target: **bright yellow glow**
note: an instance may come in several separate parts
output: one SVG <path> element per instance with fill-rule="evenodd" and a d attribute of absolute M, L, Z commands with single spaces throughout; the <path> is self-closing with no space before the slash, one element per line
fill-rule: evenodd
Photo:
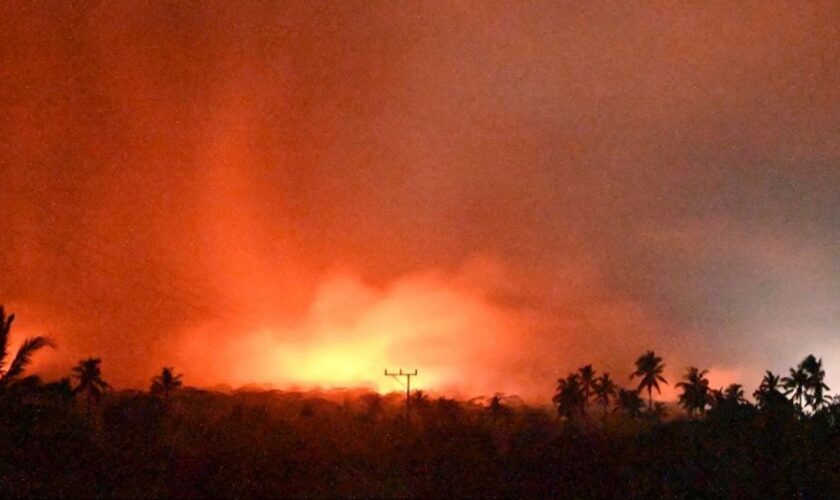
<path fill-rule="evenodd" d="M 378 391 L 389 390 L 392 385 L 378 376 L 385 367 L 387 342 L 384 337 L 370 337 L 351 341 L 335 342 L 303 348 L 288 346 L 279 353 L 280 363 L 291 380 L 302 385 L 318 385 L 326 387 L 371 386 Z"/>
<path fill-rule="evenodd" d="M 419 370 L 418 376 L 411 381 L 411 388 L 448 394 L 457 389 L 469 395 L 486 394 L 499 390 L 507 392 L 514 383 L 506 378 L 495 377 L 492 371 L 479 381 L 462 375 L 477 366 L 497 366 L 509 356 L 511 347 L 507 341 L 510 323 L 479 297 L 434 277 L 421 276 L 397 282 L 385 290 L 376 289 L 354 279 L 342 278 L 331 280 L 320 290 L 307 316 L 295 325 L 284 327 L 268 327 L 230 336 L 223 344 L 215 346 L 205 339 L 216 335 L 191 333 L 180 348 L 192 359 L 207 359 L 201 375 L 235 387 L 251 383 L 266 383 L 285 388 L 368 388 L 383 393 L 405 390 L 400 382 L 383 374 L 385 370 Z"/>

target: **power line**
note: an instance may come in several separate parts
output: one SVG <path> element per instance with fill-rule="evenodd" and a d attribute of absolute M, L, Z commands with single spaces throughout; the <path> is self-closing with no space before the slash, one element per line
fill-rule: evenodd
<path fill-rule="evenodd" d="M 405 372 L 400 368 L 398 372 L 391 372 L 385 368 L 384 375 L 393 377 L 396 380 L 402 385 L 403 385 L 399 379 L 399 377 L 406 377 L 406 384 L 403 384 L 406 388 L 406 425 L 410 424 L 409 423 L 410 415 L 410 381 L 412 376 L 418 376 L 418 370 L 414 368 L 413 372 Z"/>

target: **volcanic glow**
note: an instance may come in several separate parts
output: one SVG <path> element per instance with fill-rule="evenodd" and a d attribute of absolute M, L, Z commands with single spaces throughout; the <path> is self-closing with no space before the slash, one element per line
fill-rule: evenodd
<path fill-rule="evenodd" d="M 511 317 L 492 307 L 476 292 L 462 283 L 460 289 L 432 273 L 405 278 L 380 291 L 353 278 L 341 277 L 328 280 L 318 289 L 317 298 L 304 318 L 295 325 L 283 328 L 264 327 L 236 334 L 221 351 L 213 348 L 215 334 L 198 335 L 192 331 L 185 333 L 181 359 L 192 368 L 194 376 L 209 383 L 243 384 L 257 382 L 305 388 L 366 386 L 382 392 L 398 390 L 399 384 L 383 375 L 383 369 L 419 369 L 420 373 L 414 386 L 419 389 L 486 391 L 499 390 L 493 384 L 501 382 L 494 376 L 471 385 L 461 378 L 462 374 L 498 363 L 507 367 L 504 344 L 512 341 L 518 330 Z M 211 368 L 227 363 L 228 368 L 220 372 L 196 370 L 195 359 L 204 359 Z M 510 384 L 502 383 L 501 388 L 513 389 Z"/>
<path fill-rule="evenodd" d="M 0 303 L 19 315 L 19 333 L 48 333 L 59 346 L 35 360 L 47 377 L 64 376 L 79 358 L 101 356 L 106 378 L 117 387 L 144 387 L 161 366 L 173 366 L 195 385 L 269 383 L 278 386 L 368 386 L 384 391 L 401 388 L 382 369 L 418 369 L 417 387 L 469 396 L 500 391 L 548 400 L 558 376 L 591 362 L 624 383 L 636 356 L 651 348 L 665 358 L 668 380 L 677 381 L 686 365 L 704 366 L 753 386 L 765 368 L 781 371 L 811 352 L 836 361 L 840 296 L 838 254 L 840 71 L 840 42 L 833 3 L 692 6 L 688 4 L 605 10 L 595 4 L 455 2 L 451 5 L 360 2 L 210 2 L 0 3 L 0 19 L 7 20 L 0 57 Z"/>

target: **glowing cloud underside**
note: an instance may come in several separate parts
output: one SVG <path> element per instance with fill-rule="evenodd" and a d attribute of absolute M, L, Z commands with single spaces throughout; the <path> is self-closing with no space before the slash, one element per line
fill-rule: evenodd
<path fill-rule="evenodd" d="M 459 289 L 429 274 L 402 279 L 385 290 L 377 290 L 351 278 L 342 277 L 331 280 L 322 285 L 307 317 L 293 328 L 262 328 L 234 335 L 222 346 L 211 348 L 204 335 L 186 334 L 182 343 L 181 356 L 209 360 L 208 367 L 227 365 L 214 377 L 213 370 L 199 375 L 204 380 L 235 385 L 256 382 L 304 388 L 367 387 L 382 392 L 402 389 L 397 382 L 383 374 L 383 369 L 420 369 L 420 375 L 412 385 L 418 389 L 447 390 L 457 389 L 477 393 L 499 390 L 493 376 L 475 386 L 466 386 L 462 375 L 472 367 L 500 363 L 506 352 L 505 339 L 510 339 L 514 320 L 466 289 Z"/>

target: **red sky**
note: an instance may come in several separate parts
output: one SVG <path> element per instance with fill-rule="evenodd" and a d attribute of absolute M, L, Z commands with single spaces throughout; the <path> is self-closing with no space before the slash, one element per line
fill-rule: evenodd
<path fill-rule="evenodd" d="M 835 2 L 710 2 L 694 5 L 652 1 L 642 6 L 597 6 L 575 2 L 76 2 L 6 3 L 0 6 L 0 217 L 0 301 L 19 314 L 16 337 L 47 332 L 59 348 L 38 358 L 38 369 L 58 377 L 81 356 L 102 356 L 106 378 L 120 386 L 142 386 L 163 364 L 175 364 L 190 383 L 371 384 L 390 389 L 381 367 L 418 368 L 427 388 L 471 394 L 505 391 L 546 398 L 561 374 L 590 361 L 623 380 L 636 356 L 650 347 L 665 357 L 671 381 L 689 364 L 711 369 L 716 380 L 756 385 L 763 369 L 784 370 L 811 351 L 825 359 L 830 384 L 840 369 L 840 9 Z"/>

